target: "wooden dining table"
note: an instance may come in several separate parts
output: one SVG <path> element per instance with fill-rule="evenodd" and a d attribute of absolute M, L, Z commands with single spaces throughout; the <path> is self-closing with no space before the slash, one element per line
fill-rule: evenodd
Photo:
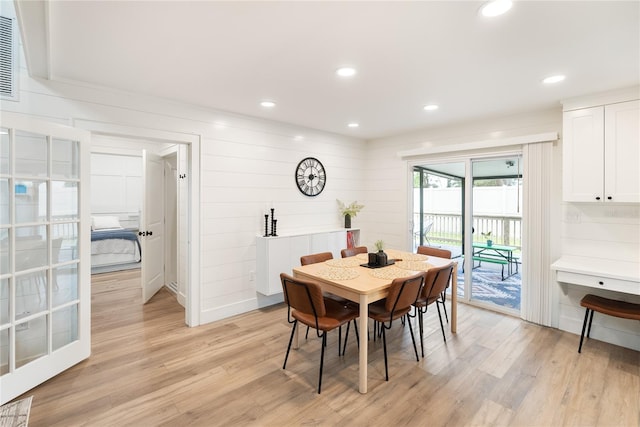
<path fill-rule="evenodd" d="M 386 250 L 389 261 L 394 260 L 394 264 L 385 267 L 372 269 L 360 265 L 368 263 L 367 254 L 360 254 L 353 257 L 338 259 L 334 259 L 321 263 L 307 265 L 293 268 L 294 277 L 315 281 L 321 285 L 323 291 L 337 295 L 358 303 L 360 312 L 359 319 L 360 338 L 359 353 L 359 391 L 363 394 L 367 393 L 368 341 L 368 304 L 386 298 L 390 286 L 394 278 L 401 277 L 407 277 L 426 270 L 431 267 L 437 267 L 453 262 L 454 266 L 451 282 L 451 308 L 450 325 L 452 333 L 457 333 L 457 262 L 448 259 L 394 250 Z"/>

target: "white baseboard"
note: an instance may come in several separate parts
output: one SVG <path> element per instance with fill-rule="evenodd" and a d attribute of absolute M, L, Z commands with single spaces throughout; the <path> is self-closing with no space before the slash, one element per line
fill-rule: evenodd
<path fill-rule="evenodd" d="M 270 296 L 262 296 L 237 302 L 229 305 L 202 310 L 200 314 L 200 324 L 205 324 L 220 320 L 236 315 L 245 313 L 254 310 L 283 302 L 283 298 L 282 293 Z"/>

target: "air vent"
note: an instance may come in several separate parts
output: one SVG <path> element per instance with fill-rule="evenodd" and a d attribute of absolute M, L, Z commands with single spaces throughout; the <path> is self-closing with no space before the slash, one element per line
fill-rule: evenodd
<path fill-rule="evenodd" d="M 3 99 L 17 100 L 16 69 L 16 40 L 14 27 L 15 23 L 14 19 L 0 16 L 0 97 Z"/>

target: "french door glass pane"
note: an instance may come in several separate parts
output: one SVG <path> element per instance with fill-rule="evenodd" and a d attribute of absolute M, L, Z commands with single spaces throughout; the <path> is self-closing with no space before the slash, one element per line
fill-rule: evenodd
<path fill-rule="evenodd" d="M 74 219 L 78 219 L 78 183 L 76 182 L 52 181 L 52 192 L 51 196 L 52 208 L 52 221 L 56 221 Z"/>
<path fill-rule="evenodd" d="M 48 176 L 48 150 L 47 137 L 43 135 L 21 131 L 16 131 L 16 140 L 14 145 L 15 149 L 15 175 L 23 176 L 44 177 Z"/>
<path fill-rule="evenodd" d="M 9 329 L 0 330 L 0 376 L 1 376 L 9 372 Z"/>
<path fill-rule="evenodd" d="M 16 289 L 15 302 L 15 316 L 17 320 L 45 311 L 48 307 L 47 291 L 48 285 L 46 270 L 39 271 L 15 276 Z"/>
<path fill-rule="evenodd" d="M 54 351 L 78 339 L 78 305 L 73 305 L 56 311 L 52 312 L 52 326 L 53 330 L 52 341 L 52 345 Z"/>
<path fill-rule="evenodd" d="M 7 179 L 0 179 L 0 224 L 10 224 L 10 206 L 9 197 L 10 199 L 9 182 L 11 182 Z"/>
<path fill-rule="evenodd" d="M 78 178 L 78 159 L 79 151 L 78 142 L 76 141 L 57 139 L 52 139 L 52 172 L 51 176 L 54 178 Z"/>
<path fill-rule="evenodd" d="M 9 323 L 10 319 L 9 314 L 9 304 L 10 296 L 9 279 L 1 279 L 0 282 L 0 326 Z"/>
<path fill-rule="evenodd" d="M 15 223 L 24 223 L 45 222 L 47 219 L 47 182 L 38 180 L 16 180 Z"/>
<path fill-rule="evenodd" d="M 48 246 L 46 226 L 32 226 L 28 227 L 16 227 L 15 248 L 15 271 L 18 272 L 34 268 L 46 266 L 48 262 Z"/>
<path fill-rule="evenodd" d="M 78 223 L 60 223 L 58 224 L 52 224 L 52 264 L 56 264 L 72 260 L 77 260 L 79 255 L 78 246 Z"/>
<path fill-rule="evenodd" d="M 5 274 L 10 273 L 9 263 L 10 245 L 10 241 L 9 237 L 10 233 L 9 229 L 3 228 L 0 231 L 0 274 Z"/>
<path fill-rule="evenodd" d="M 4 128 L 0 128 L 0 174 L 10 174 L 9 150 L 10 146 L 9 134 L 8 129 Z"/>
<path fill-rule="evenodd" d="M 76 264 L 67 265 L 53 269 L 53 296 L 52 294 L 53 299 L 52 303 L 54 308 L 64 304 L 78 299 L 78 276 L 79 272 Z"/>
<path fill-rule="evenodd" d="M 48 316 L 44 315 L 16 325 L 16 342 L 15 346 L 16 359 L 15 364 L 16 368 L 23 366 L 47 354 L 48 345 L 47 332 L 47 324 Z"/>

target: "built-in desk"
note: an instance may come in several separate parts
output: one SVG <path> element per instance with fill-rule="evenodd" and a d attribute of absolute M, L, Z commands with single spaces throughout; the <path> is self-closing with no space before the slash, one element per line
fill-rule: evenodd
<path fill-rule="evenodd" d="M 551 268 L 556 271 L 556 280 L 559 282 L 594 288 L 626 293 L 636 295 L 640 295 L 640 263 L 636 263 L 620 261 L 606 260 L 597 258 L 565 256 L 559 259 L 551 265 Z"/>

